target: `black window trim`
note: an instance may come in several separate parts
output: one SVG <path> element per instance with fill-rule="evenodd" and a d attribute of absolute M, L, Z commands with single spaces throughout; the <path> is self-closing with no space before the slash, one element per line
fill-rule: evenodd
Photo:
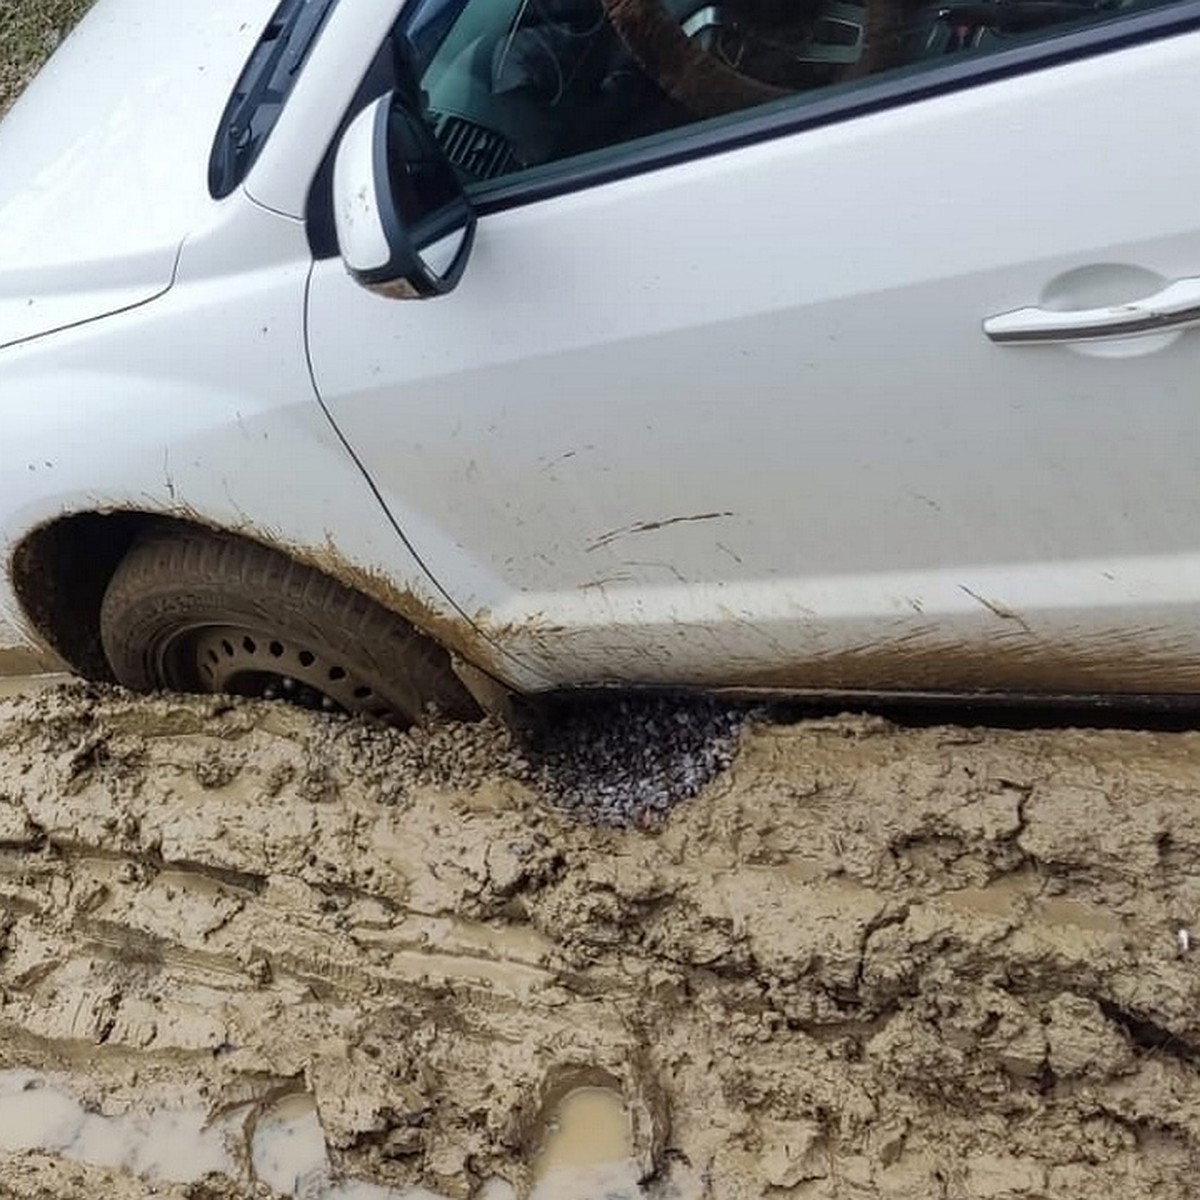
<path fill-rule="evenodd" d="M 573 167 L 569 159 L 541 178 L 531 179 L 518 175 L 468 189 L 472 205 L 482 216 L 725 152 L 1043 69 L 1200 29 L 1200 0 L 1186 0 L 1148 11 L 1116 17 L 1091 26 L 973 58 L 916 71 L 901 78 L 881 77 L 835 96 L 786 106 L 770 105 L 770 112 L 750 109 L 718 127 L 706 127 L 703 123 L 674 130 L 652 145 L 639 146 L 637 142 L 596 152 L 596 159 Z M 1197 99 L 1200 103 L 1200 75 L 1198 71 Z"/>

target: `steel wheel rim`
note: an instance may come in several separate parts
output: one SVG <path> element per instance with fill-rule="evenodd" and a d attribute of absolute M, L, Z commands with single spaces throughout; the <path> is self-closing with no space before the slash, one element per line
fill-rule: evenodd
<path fill-rule="evenodd" d="M 319 712 L 365 714 L 382 719 L 396 719 L 396 708 L 346 662 L 319 645 L 282 634 L 237 624 L 211 624 L 177 632 L 162 647 L 159 657 L 159 674 L 170 688 L 261 699 L 278 699 Z"/>

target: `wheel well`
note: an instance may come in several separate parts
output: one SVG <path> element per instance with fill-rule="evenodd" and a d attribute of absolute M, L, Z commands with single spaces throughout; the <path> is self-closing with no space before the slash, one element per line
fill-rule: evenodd
<path fill-rule="evenodd" d="M 11 558 L 11 575 L 15 594 L 32 629 L 71 669 L 87 678 L 110 682 L 114 679 L 101 643 L 100 613 L 104 595 L 115 571 L 136 538 L 150 527 L 186 530 L 213 529 L 204 523 L 137 511 L 79 513 L 60 518 L 35 529 L 18 544 Z M 487 711 L 498 711 L 511 698 L 507 688 L 481 668 L 469 665 L 482 654 L 462 652 L 454 643 L 452 626 L 421 608 L 419 602 L 389 586 L 385 579 L 364 573 L 328 571 L 328 564 L 309 560 L 308 564 L 346 586 L 371 597 L 446 649 L 460 652 L 452 666 L 467 688 Z"/>
<path fill-rule="evenodd" d="M 32 531 L 16 548 L 11 559 L 12 584 L 26 617 L 43 641 L 75 671 L 89 678 L 108 681 L 113 680 L 100 640 L 99 614 L 104 593 L 115 569 L 140 531 L 160 519 L 145 513 L 118 512 L 109 514 L 87 513 L 61 518 Z"/>

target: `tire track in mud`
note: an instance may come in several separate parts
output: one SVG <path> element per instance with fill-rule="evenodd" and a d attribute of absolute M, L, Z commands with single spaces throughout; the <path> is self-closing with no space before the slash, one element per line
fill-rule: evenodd
<path fill-rule="evenodd" d="M 68 1072 L 100 1112 L 185 1096 L 222 1115 L 297 1092 L 313 1096 L 337 1163 L 355 1176 L 467 1198 L 492 1176 L 526 1191 L 551 1114 L 578 1087 L 610 1088 L 626 1105 L 645 1195 L 665 1197 L 1190 1197 L 1200 1156 L 1200 963 L 1178 936 L 1200 920 L 1200 734 L 901 730 L 873 718 L 749 728 L 731 770 L 651 833 L 588 828 L 548 809 L 514 774 L 492 729 L 396 736 L 269 706 L 127 697 L 71 688 L 0 706 L 0 1067 Z"/>

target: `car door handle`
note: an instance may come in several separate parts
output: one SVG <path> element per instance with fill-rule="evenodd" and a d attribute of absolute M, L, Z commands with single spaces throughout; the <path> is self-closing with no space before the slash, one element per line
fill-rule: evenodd
<path fill-rule="evenodd" d="M 1155 333 L 1200 323 L 1200 276 L 1175 281 L 1153 295 L 1127 303 L 1085 310 L 1055 311 L 1037 307 L 1022 308 L 987 318 L 982 326 L 991 341 L 1001 344 L 1062 343 L 1127 337 Z"/>

